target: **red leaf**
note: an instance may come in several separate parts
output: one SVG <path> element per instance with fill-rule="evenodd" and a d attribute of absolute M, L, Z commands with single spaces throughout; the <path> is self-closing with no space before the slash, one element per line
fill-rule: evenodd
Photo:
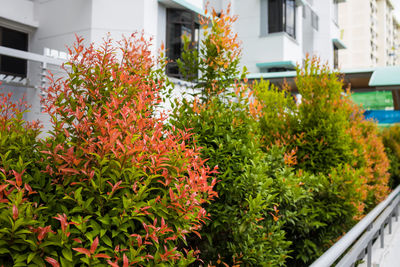
<path fill-rule="evenodd" d="M 24 188 L 28 191 L 28 195 L 30 195 L 38 192 L 32 190 L 32 189 L 29 185 L 25 183 L 24 187 L 26 187 Z"/>
<path fill-rule="evenodd" d="M 68 225 L 67 218 L 66 214 L 60 215 L 61 214 L 57 214 L 57 217 L 52 217 L 55 219 L 60 221 L 61 227 L 63 232 L 65 232 L 66 228 L 67 230 Z"/>
<path fill-rule="evenodd" d="M 82 243 L 82 241 L 78 238 L 74 238 L 73 240 L 78 243 Z"/>
<path fill-rule="evenodd" d="M 13 205 L 12 211 L 13 215 L 13 219 L 16 220 L 18 217 L 19 213 L 18 209 L 16 205 Z"/>
<path fill-rule="evenodd" d="M 111 257 L 109 255 L 101 253 L 98 254 L 93 257 L 98 258 L 105 258 L 110 259 Z"/>
<path fill-rule="evenodd" d="M 113 262 L 112 262 L 109 260 L 107 260 L 107 262 L 110 266 L 115 267 L 119 267 L 119 264 L 118 266 L 117 261 Z"/>
<path fill-rule="evenodd" d="M 1 192 L 9 185 L 7 184 L 3 184 L 5 185 L 1 185 L 0 188 L 0 192 Z"/>
<path fill-rule="evenodd" d="M 95 251 L 99 243 L 99 241 L 98 237 L 96 237 L 92 244 L 90 249 L 90 253 L 93 254 Z"/>
<path fill-rule="evenodd" d="M 76 170 L 71 168 L 64 168 L 59 170 L 62 172 L 67 173 L 79 174 L 79 171 Z"/>
<path fill-rule="evenodd" d="M 78 252 L 86 255 L 90 257 L 91 254 L 89 250 L 84 248 L 74 248 L 72 249 Z"/>
<path fill-rule="evenodd" d="M 128 267 L 129 266 L 129 262 L 127 257 L 125 253 L 123 256 L 123 267 Z"/>
<path fill-rule="evenodd" d="M 57 260 L 54 259 L 50 257 L 47 257 L 44 259 L 54 267 L 60 267 L 60 266 Z"/>
<path fill-rule="evenodd" d="M 48 232 L 54 232 L 51 230 L 51 226 L 49 225 L 50 226 L 42 227 L 38 227 L 39 232 L 38 237 L 37 237 L 40 242 L 44 237 L 45 237 Z"/>
<path fill-rule="evenodd" d="M 22 184 L 22 176 L 25 171 L 24 169 L 21 173 L 15 172 L 17 171 L 12 170 L 13 174 L 15 177 L 17 186 L 20 187 Z"/>

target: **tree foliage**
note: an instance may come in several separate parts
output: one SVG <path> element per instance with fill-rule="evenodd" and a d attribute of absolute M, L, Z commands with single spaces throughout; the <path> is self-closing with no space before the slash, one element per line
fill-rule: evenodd
<path fill-rule="evenodd" d="M 239 72 L 239 59 L 240 51 L 237 36 L 232 33 L 232 24 L 237 18 L 230 15 L 229 10 L 218 15 L 213 11 L 210 21 L 204 18 L 202 22 L 203 27 L 210 25 L 204 32 L 199 52 L 188 49 L 184 52 L 180 64 L 182 72 L 188 77 L 194 77 L 193 73 L 199 73 L 198 83 L 194 88 L 193 98 L 184 99 L 181 103 L 177 103 L 170 122 L 179 129 L 192 128 L 198 145 L 202 147 L 201 154 L 210 166 L 218 166 L 217 183 L 215 189 L 218 193 L 218 198 L 210 204 L 206 204 L 206 208 L 210 213 L 210 219 L 200 232 L 204 239 L 190 240 L 189 244 L 198 247 L 201 251 L 201 259 L 207 264 L 239 264 L 256 266 L 261 265 L 283 265 L 287 256 L 288 243 L 285 239 L 284 232 L 280 229 L 279 208 L 270 189 L 273 179 L 265 175 L 269 166 L 258 140 L 258 124 L 251 115 L 249 107 L 249 94 L 246 85 L 238 83 L 239 79 L 245 77 L 245 70 Z M 186 48 L 190 47 L 187 43 Z"/>
<path fill-rule="evenodd" d="M 37 129 L 25 126 L 20 117 L 3 119 L 4 135 L 20 139 L 23 145 L 5 153 L 2 162 L 3 175 L 2 186 L 2 211 L 3 226 L 0 258 L 5 265 L 23 266 L 32 263 L 43 266 L 45 261 L 54 266 L 97 265 L 125 266 L 136 265 L 187 265 L 196 259 L 198 251 L 181 247 L 188 235 L 197 232 L 209 215 L 203 206 L 216 196 L 213 187 L 216 181 L 210 177 L 215 171 L 208 168 L 200 157 L 199 150 L 196 146 L 187 146 L 192 140 L 191 134 L 184 130 L 172 131 L 165 127 L 165 116 L 154 116 L 154 110 L 161 100 L 160 91 L 166 86 L 161 71 L 151 57 L 149 43 L 140 35 L 133 35 L 119 43 L 119 49 L 113 46 L 110 39 L 105 40 L 101 47 L 84 47 L 82 38 L 78 38 L 75 46 L 70 49 L 71 58 L 66 67 L 68 74 L 66 79 L 52 80 L 44 104 L 54 126 L 49 138 L 40 143 L 36 141 Z M 13 151 L 16 162 L 8 163 L 6 158 Z M 33 169 L 39 167 L 39 176 Z"/>
<path fill-rule="evenodd" d="M 301 182 L 311 195 L 311 202 L 306 201 L 302 205 L 303 209 L 296 213 L 291 206 L 291 202 L 281 202 L 282 220 L 288 219 L 284 229 L 292 243 L 294 261 L 289 264 L 296 265 L 309 264 L 325 250 L 369 210 L 388 195 L 388 161 L 374 123 L 365 120 L 360 110 L 351 101 L 343 89 L 343 85 L 338 73 L 332 71 L 325 65 L 321 65 L 317 58 L 307 58 L 302 68 L 298 67 L 295 82 L 302 101 L 298 104 L 287 86 L 280 90 L 264 81 L 254 84 L 256 98 L 251 105 L 254 116 L 259 119 L 264 151 L 268 151 L 275 145 L 283 148 L 285 162 L 296 170 L 306 180 Z M 287 213 L 295 213 L 294 224 Z M 310 175 L 319 178 L 309 180 Z"/>

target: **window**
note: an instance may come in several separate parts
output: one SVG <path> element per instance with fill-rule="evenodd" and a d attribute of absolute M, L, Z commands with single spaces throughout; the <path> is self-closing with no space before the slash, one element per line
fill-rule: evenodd
<path fill-rule="evenodd" d="M 338 24 L 339 20 L 338 21 L 339 9 L 339 0 L 333 0 L 333 6 L 334 4 L 333 11 L 333 19 L 336 24 Z"/>
<path fill-rule="evenodd" d="M 286 32 L 295 39 L 296 11 L 296 7 L 295 0 L 269 0 L 268 5 L 268 33 L 282 32 Z"/>
<path fill-rule="evenodd" d="M 28 34 L 10 29 L 2 27 L 0 27 L 0 45 L 10 48 L 26 51 L 28 50 Z M 23 59 L 14 58 L 14 57 L 5 56 L 1 55 L 0 58 L 0 73 L 10 75 L 22 77 L 26 77 L 27 73 L 27 61 Z"/>
<path fill-rule="evenodd" d="M 313 11 L 311 9 L 311 24 L 314 29 L 318 31 L 319 27 L 319 18 L 317 14 Z"/>
<path fill-rule="evenodd" d="M 171 61 L 167 64 L 166 71 L 167 75 L 172 77 L 181 78 L 183 76 L 179 73 L 179 69 L 176 60 L 180 58 L 183 47 L 183 36 L 188 36 L 191 41 L 193 50 L 198 48 L 199 32 L 199 24 L 196 22 L 197 14 L 187 11 L 183 10 L 171 9 L 167 9 L 167 19 L 166 42 L 166 52 L 167 58 Z"/>
<path fill-rule="evenodd" d="M 335 69 L 338 69 L 339 65 L 339 48 L 335 45 L 333 45 L 333 64 Z"/>

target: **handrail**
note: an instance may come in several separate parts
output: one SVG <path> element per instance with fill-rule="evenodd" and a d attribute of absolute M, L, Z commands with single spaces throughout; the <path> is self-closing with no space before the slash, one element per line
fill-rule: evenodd
<path fill-rule="evenodd" d="M 53 58 L 41 55 L 16 49 L 0 46 L 0 55 L 3 55 L 22 59 L 29 60 L 49 64 L 57 65 L 61 65 L 65 62 L 62 60 Z"/>
<path fill-rule="evenodd" d="M 400 184 L 386 199 L 379 204 L 370 212 L 348 232 L 337 242 L 320 257 L 309 266 L 311 267 L 326 267 L 330 266 L 361 236 L 371 225 L 375 220 L 391 203 L 400 193 Z"/>

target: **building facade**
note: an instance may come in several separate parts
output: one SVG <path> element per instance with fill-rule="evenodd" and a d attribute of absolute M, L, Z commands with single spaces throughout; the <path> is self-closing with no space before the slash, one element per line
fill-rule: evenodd
<path fill-rule="evenodd" d="M 400 42 L 399 33 L 399 24 L 394 15 L 394 7 L 391 0 L 350 0 L 342 4 L 339 9 L 339 24 L 343 34 L 343 39 L 348 49 L 340 51 L 339 57 L 342 69 L 351 68 L 363 68 L 370 67 L 399 65 Z"/>
<path fill-rule="evenodd" d="M 166 74 L 174 79 L 178 88 L 185 89 L 186 85 L 181 79 L 177 66 L 174 62 L 180 55 L 182 47 L 182 35 L 189 35 L 194 43 L 198 43 L 201 35 L 198 21 L 200 15 L 204 15 L 205 3 L 209 1 L 209 6 L 218 12 L 230 5 L 232 12 L 239 16 L 234 28 L 242 42 L 243 49 L 242 65 L 246 65 L 251 74 L 289 71 L 294 70 L 296 64 L 301 64 L 306 55 L 316 55 L 333 67 L 338 67 L 338 50 L 345 47 L 340 39 L 338 20 L 339 5 L 342 0 L 169 0 L 77 0 L 0 0 L 0 80 L 4 89 L 13 92 L 16 99 L 25 94 L 32 107 L 32 111 L 26 115 L 28 119 L 41 119 L 46 126 L 48 119 L 47 115 L 41 112 L 40 99 L 40 88 L 45 85 L 44 77 L 48 69 L 57 74 L 61 73 L 59 66 L 67 57 L 67 46 L 71 46 L 75 40 L 75 35 L 82 36 L 86 42 L 100 43 L 108 33 L 114 40 L 119 40 L 123 35 L 127 36 L 136 31 L 143 31 L 145 35 L 153 40 L 153 53 L 157 52 L 161 44 L 165 44 L 167 57 L 173 61 L 167 65 Z"/>
<path fill-rule="evenodd" d="M 180 54 L 182 34 L 191 35 L 194 41 L 198 41 L 199 31 L 198 14 L 204 14 L 204 5 L 203 0 L 112 0 L 49 0 L 0 0 L 1 7 L 0 12 L 0 79 L 2 90 L 13 92 L 15 100 L 24 95 L 32 106 L 31 111 L 25 115 L 27 120 L 40 119 L 47 129 L 49 119 L 47 115 L 42 112 L 40 101 L 41 87 L 45 85 L 45 76 L 48 70 L 62 76 L 60 66 L 67 57 L 67 46 L 72 46 L 76 38 L 75 35 L 83 37 L 86 43 L 101 44 L 103 38 L 108 35 L 115 40 L 120 40 L 123 35 L 128 36 L 135 32 L 144 32 L 145 37 L 152 38 L 154 55 L 162 45 L 166 44 L 167 54 L 171 59 L 176 59 Z M 168 65 L 166 71 L 169 76 L 179 78 L 179 73 L 174 63 Z M 179 82 L 178 86 L 184 86 L 184 82 Z"/>
<path fill-rule="evenodd" d="M 340 39 L 340 31 L 338 25 L 339 4 L 344 1 L 331 0 L 230 0 L 225 2 L 230 2 L 233 8 L 233 13 L 239 16 L 235 28 L 243 47 L 243 53 L 242 64 L 246 66 L 250 73 L 280 72 L 293 70 L 297 64 L 301 64 L 306 55 L 317 55 L 323 62 L 327 62 L 332 67 L 338 67 L 338 50 L 346 47 Z"/>

